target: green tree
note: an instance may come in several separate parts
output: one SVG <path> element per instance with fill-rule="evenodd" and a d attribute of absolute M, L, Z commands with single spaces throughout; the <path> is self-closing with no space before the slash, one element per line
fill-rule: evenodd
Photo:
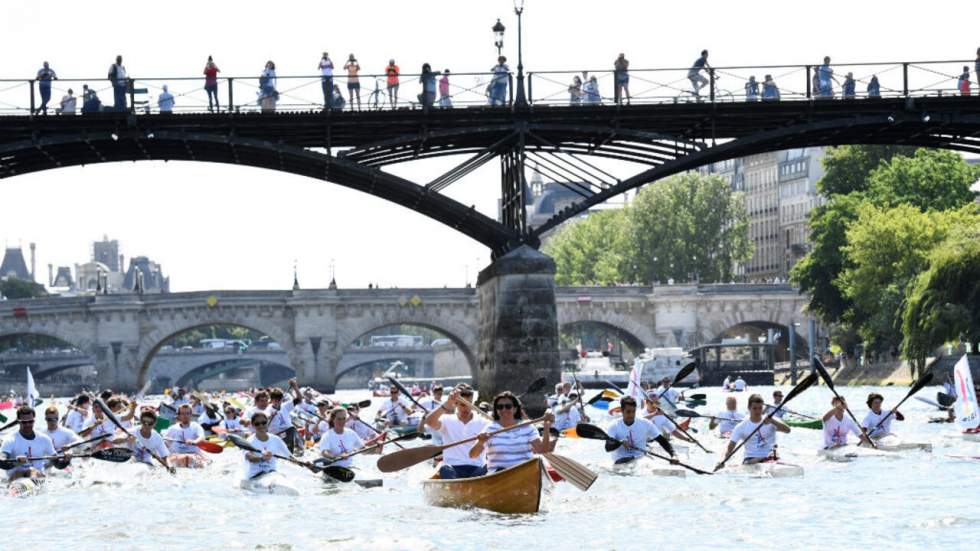
<path fill-rule="evenodd" d="M 47 293 L 43 286 L 34 282 L 24 280 L 14 277 L 10 277 L 0 280 L 0 296 L 10 299 L 16 299 L 37 298 L 47 296 Z"/>
<path fill-rule="evenodd" d="M 681 281 L 695 275 L 702 281 L 727 281 L 733 279 L 735 265 L 751 258 L 753 247 L 748 235 L 748 218 L 743 194 L 732 192 L 727 180 L 717 176 L 705 176 L 694 173 L 684 173 L 663 180 L 642 190 L 627 210 L 626 241 L 630 246 L 622 254 L 626 280 L 647 284 L 672 278 Z"/>
<path fill-rule="evenodd" d="M 625 209 L 611 209 L 592 213 L 584 218 L 575 220 L 566 224 L 547 240 L 543 248 L 544 252 L 553 258 L 556 264 L 556 283 L 560 285 L 605 285 L 625 282 L 622 271 L 622 252 L 629 247 L 623 243 L 625 223 Z"/>
<path fill-rule="evenodd" d="M 949 341 L 960 341 L 973 343 L 975 352 L 980 346 L 980 223 L 972 223 L 955 228 L 944 242 L 935 248 L 929 259 L 929 268 L 918 276 L 910 292 L 903 311 L 903 353 L 919 367 L 923 366 L 925 360 L 936 348 Z"/>
<path fill-rule="evenodd" d="M 888 162 L 896 156 L 911 155 L 915 150 L 910 147 L 882 145 L 847 145 L 828 148 L 822 162 L 826 173 L 817 183 L 818 190 L 825 196 L 844 195 L 856 192 L 864 192 L 868 187 L 868 175 L 884 162 Z"/>
<path fill-rule="evenodd" d="M 950 151 L 931 149 L 919 149 L 911 156 L 897 156 L 873 171 L 869 177 L 869 199 L 878 205 L 893 206 L 904 204 L 914 205 L 922 210 L 945 210 L 958 208 L 973 202 L 973 195 L 969 187 L 980 178 L 980 169 L 967 164 L 960 154 Z"/>

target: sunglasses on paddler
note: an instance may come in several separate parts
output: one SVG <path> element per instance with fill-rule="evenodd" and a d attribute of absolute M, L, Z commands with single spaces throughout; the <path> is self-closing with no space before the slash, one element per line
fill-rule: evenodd
<path fill-rule="evenodd" d="M 515 408 L 515 405 L 511 403 L 502 403 L 494 405 L 496 410 L 513 409 Z"/>

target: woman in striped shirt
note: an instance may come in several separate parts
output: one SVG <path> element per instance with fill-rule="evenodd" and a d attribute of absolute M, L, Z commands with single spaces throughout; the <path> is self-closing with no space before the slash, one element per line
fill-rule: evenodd
<path fill-rule="evenodd" d="M 531 459 L 534 453 L 546 453 L 554 450 L 555 442 L 550 439 L 550 428 L 554 418 L 549 412 L 543 423 L 543 437 L 539 436 L 538 431 L 531 425 L 490 436 L 492 432 L 514 426 L 524 420 L 523 410 L 519 399 L 509 391 L 504 391 L 493 399 L 493 422 L 479 436 L 479 440 L 470 451 L 470 457 L 478 457 L 487 447 L 487 464 L 488 472 L 494 472 L 514 466 Z"/>

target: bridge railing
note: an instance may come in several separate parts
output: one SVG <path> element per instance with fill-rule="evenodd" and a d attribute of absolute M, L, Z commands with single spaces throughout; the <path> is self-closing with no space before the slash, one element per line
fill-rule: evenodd
<path fill-rule="evenodd" d="M 715 102 L 777 101 L 766 93 L 766 74 L 778 90 L 778 102 L 842 99 L 848 72 L 853 77 L 853 99 L 960 95 L 959 80 L 965 66 L 970 69 L 970 93 L 980 92 L 974 67 L 977 60 L 926 61 L 831 64 L 832 77 L 819 65 L 771 65 L 711 67 L 693 77 L 691 68 L 632 69 L 622 76 L 609 69 L 582 71 L 536 71 L 527 73 L 527 97 L 532 106 L 557 105 L 589 106 L 615 104 L 616 79 L 628 76 L 629 104 L 661 104 Z M 263 88 L 257 75 L 218 78 L 217 94 L 218 112 L 247 112 L 324 110 L 324 78 L 320 75 L 288 75 L 275 77 L 272 87 L 276 93 Z M 203 77 L 130 78 L 126 90 L 127 108 L 139 114 L 160 113 L 159 98 L 165 84 L 174 98 L 174 113 L 205 113 L 211 111 Z M 510 72 L 498 96 L 494 91 L 495 76 L 490 72 L 450 73 L 448 94 L 443 98 L 440 82 L 444 74 L 436 71 L 433 108 L 461 108 L 489 105 L 495 98 L 498 105 L 511 106 L 514 100 L 514 75 Z M 397 104 L 390 102 L 385 74 L 359 74 L 360 110 L 422 109 L 420 74 L 400 74 Z M 41 83 L 35 79 L 0 79 L 0 115 L 32 115 L 41 105 Z M 113 111 L 113 90 L 110 82 L 103 77 L 90 79 L 62 79 L 51 81 L 48 114 L 57 114 L 61 99 L 71 87 L 76 99 L 75 114 L 83 112 L 82 86 L 88 84 L 98 97 L 104 111 Z M 351 100 L 350 78 L 344 74 L 336 74 L 329 83 L 343 95 L 343 110 L 359 109 Z M 877 76 L 878 94 L 868 88 Z M 757 85 L 757 95 L 748 84 L 753 76 Z M 263 103 L 263 98 L 274 96 L 276 101 Z"/>

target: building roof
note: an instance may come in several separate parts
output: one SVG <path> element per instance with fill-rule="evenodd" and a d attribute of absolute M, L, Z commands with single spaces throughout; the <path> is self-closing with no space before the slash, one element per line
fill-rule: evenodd
<path fill-rule="evenodd" d="M 23 254 L 22 249 L 18 248 L 6 248 L 2 263 L 0 263 L 0 278 L 5 278 L 12 277 L 28 281 L 34 281 L 27 267 Z"/>
<path fill-rule="evenodd" d="M 59 266 L 57 272 L 57 274 L 54 279 L 52 287 L 63 288 L 74 288 L 74 282 L 69 267 L 65 266 Z"/>

